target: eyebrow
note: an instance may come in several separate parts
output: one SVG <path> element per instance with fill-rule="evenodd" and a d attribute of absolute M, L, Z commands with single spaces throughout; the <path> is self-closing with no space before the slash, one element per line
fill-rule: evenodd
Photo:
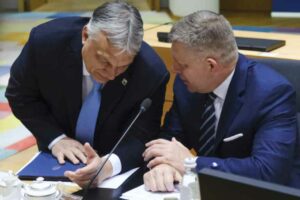
<path fill-rule="evenodd" d="M 181 66 L 187 66 L 187 64 L 180 63 L 177 59 L 173 57 L 173 60 L 179 64 Z"/>
<path fill-rule="evenodd" d="M 112 67 L 113 65 L 108 59 L 109 56 L 101 51 L 99 50 L 97 50 L 97 54 L 98 54 L 102 56 L 104 56 L 102 57 L 106 60 L 104 61 L 107 61 Z M 130 61 L 130 63 L 120 66 L 116 66 L 117 68 L 121 68 L 129 66 L 131 63 Z"/>

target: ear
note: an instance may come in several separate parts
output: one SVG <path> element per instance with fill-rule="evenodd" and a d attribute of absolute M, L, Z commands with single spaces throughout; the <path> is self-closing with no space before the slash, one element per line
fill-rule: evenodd
<path fill-rule="evenodd" d="M 82 30 L 82 44 L 84 45 L 88 38 L 88 35 L 87 26 L 85 25 Z"/>
<path fill-rule="evenodd" d="M 207 60 L 206 60 L 210 68 L 211 73 L 212 72 L 216 72 L 219 71 L 221 67 L 217 60 L 213 58 L 207 58 Z"/>

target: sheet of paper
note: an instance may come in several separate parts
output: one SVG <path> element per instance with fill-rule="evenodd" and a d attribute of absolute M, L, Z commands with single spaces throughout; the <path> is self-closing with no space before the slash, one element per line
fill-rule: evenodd
<path fill-rule="evenodd" d="M 176 190 L 173 192 L 150 192 L 145 190 L 145 186 L 143 185 L 142 185 L 138 187 L 124 193 L 123 193 L 121 197 L 122 199 L 139 200 L 143 199 L 144 200 L 156 200 L 173 199 L 180 199 L 180 194 L 178 189 L 174 189 Z"/>
<path fill-rule="evenodd" d="M 128 178 L 136 171 L 140 168 L 135 168 L 133 169 L 128 171 L 122 174 L 118 175 L 106 180 L 102 183 L 99 186 L 98 184 L 98 188 L 106 188 L 115 189 L 117 188 Z"/>
<path fill-rule="evenodd" d="M 10 74 L 9 73 L 1 76 L 0 77 L 0 86 L 7 86 L 9 81 Z"/>

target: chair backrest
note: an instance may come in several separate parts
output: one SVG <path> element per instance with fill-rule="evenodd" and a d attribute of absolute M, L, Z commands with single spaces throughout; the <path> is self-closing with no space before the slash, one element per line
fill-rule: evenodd
<path fill-rule="evenodd" d="M 297 120 L 298 130 L 296 148 L 294 162 L 293 168 L 291 171 L 291 178 L 289 183 L 289 187 L 290 186 L 300 189 L 300 82 L 298 79 L 300 76 L 300 60 L 275 59 L 273 58 L 256 58 L 255 60 L 259 62 L 267 65 L 273 68 L 289 80 L 293 86 L 296 92 Z"/>
<path fill-rule="evenodd" d="M 299 114 L 300 110 L 300 80 L 299 82 L 300 74 L 300 60 L 276 59 L 278 58 L 256 58 L 255 60 L 258 62 L 262 63 L 269 66 L 273 68 L 289 80 L 293 86 L 296 92 L 296 101 L 297 111 Z"/>

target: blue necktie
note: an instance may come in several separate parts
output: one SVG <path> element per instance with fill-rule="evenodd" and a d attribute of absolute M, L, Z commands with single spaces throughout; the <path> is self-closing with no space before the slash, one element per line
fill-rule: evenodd
<path fill-rule="evenodd" d="M 199 147 L 198 152 L 200 156 L 206 156 L 212 153 L 214 148 L 216 135 L 215 134 L 216 120 L 214 104 L 214 101 L 216 97 L 217 96 L 213 93 L 209 93 L 205 104 L 204 107 L 204 111 L 201 117 L 201 122 L 200 131 L 201 135 L 199 139 Z"/>
<path fill-rule="evenodd" d="M 101 84 L 93 80 L 93 87 L 83 103 L 77 122 L 76 129 L 76 139 L 83 143 L 88 142 L 93 146 L 94 134 L 97 122 L 97 119 L 100 107 L 101 101 Z"/>

